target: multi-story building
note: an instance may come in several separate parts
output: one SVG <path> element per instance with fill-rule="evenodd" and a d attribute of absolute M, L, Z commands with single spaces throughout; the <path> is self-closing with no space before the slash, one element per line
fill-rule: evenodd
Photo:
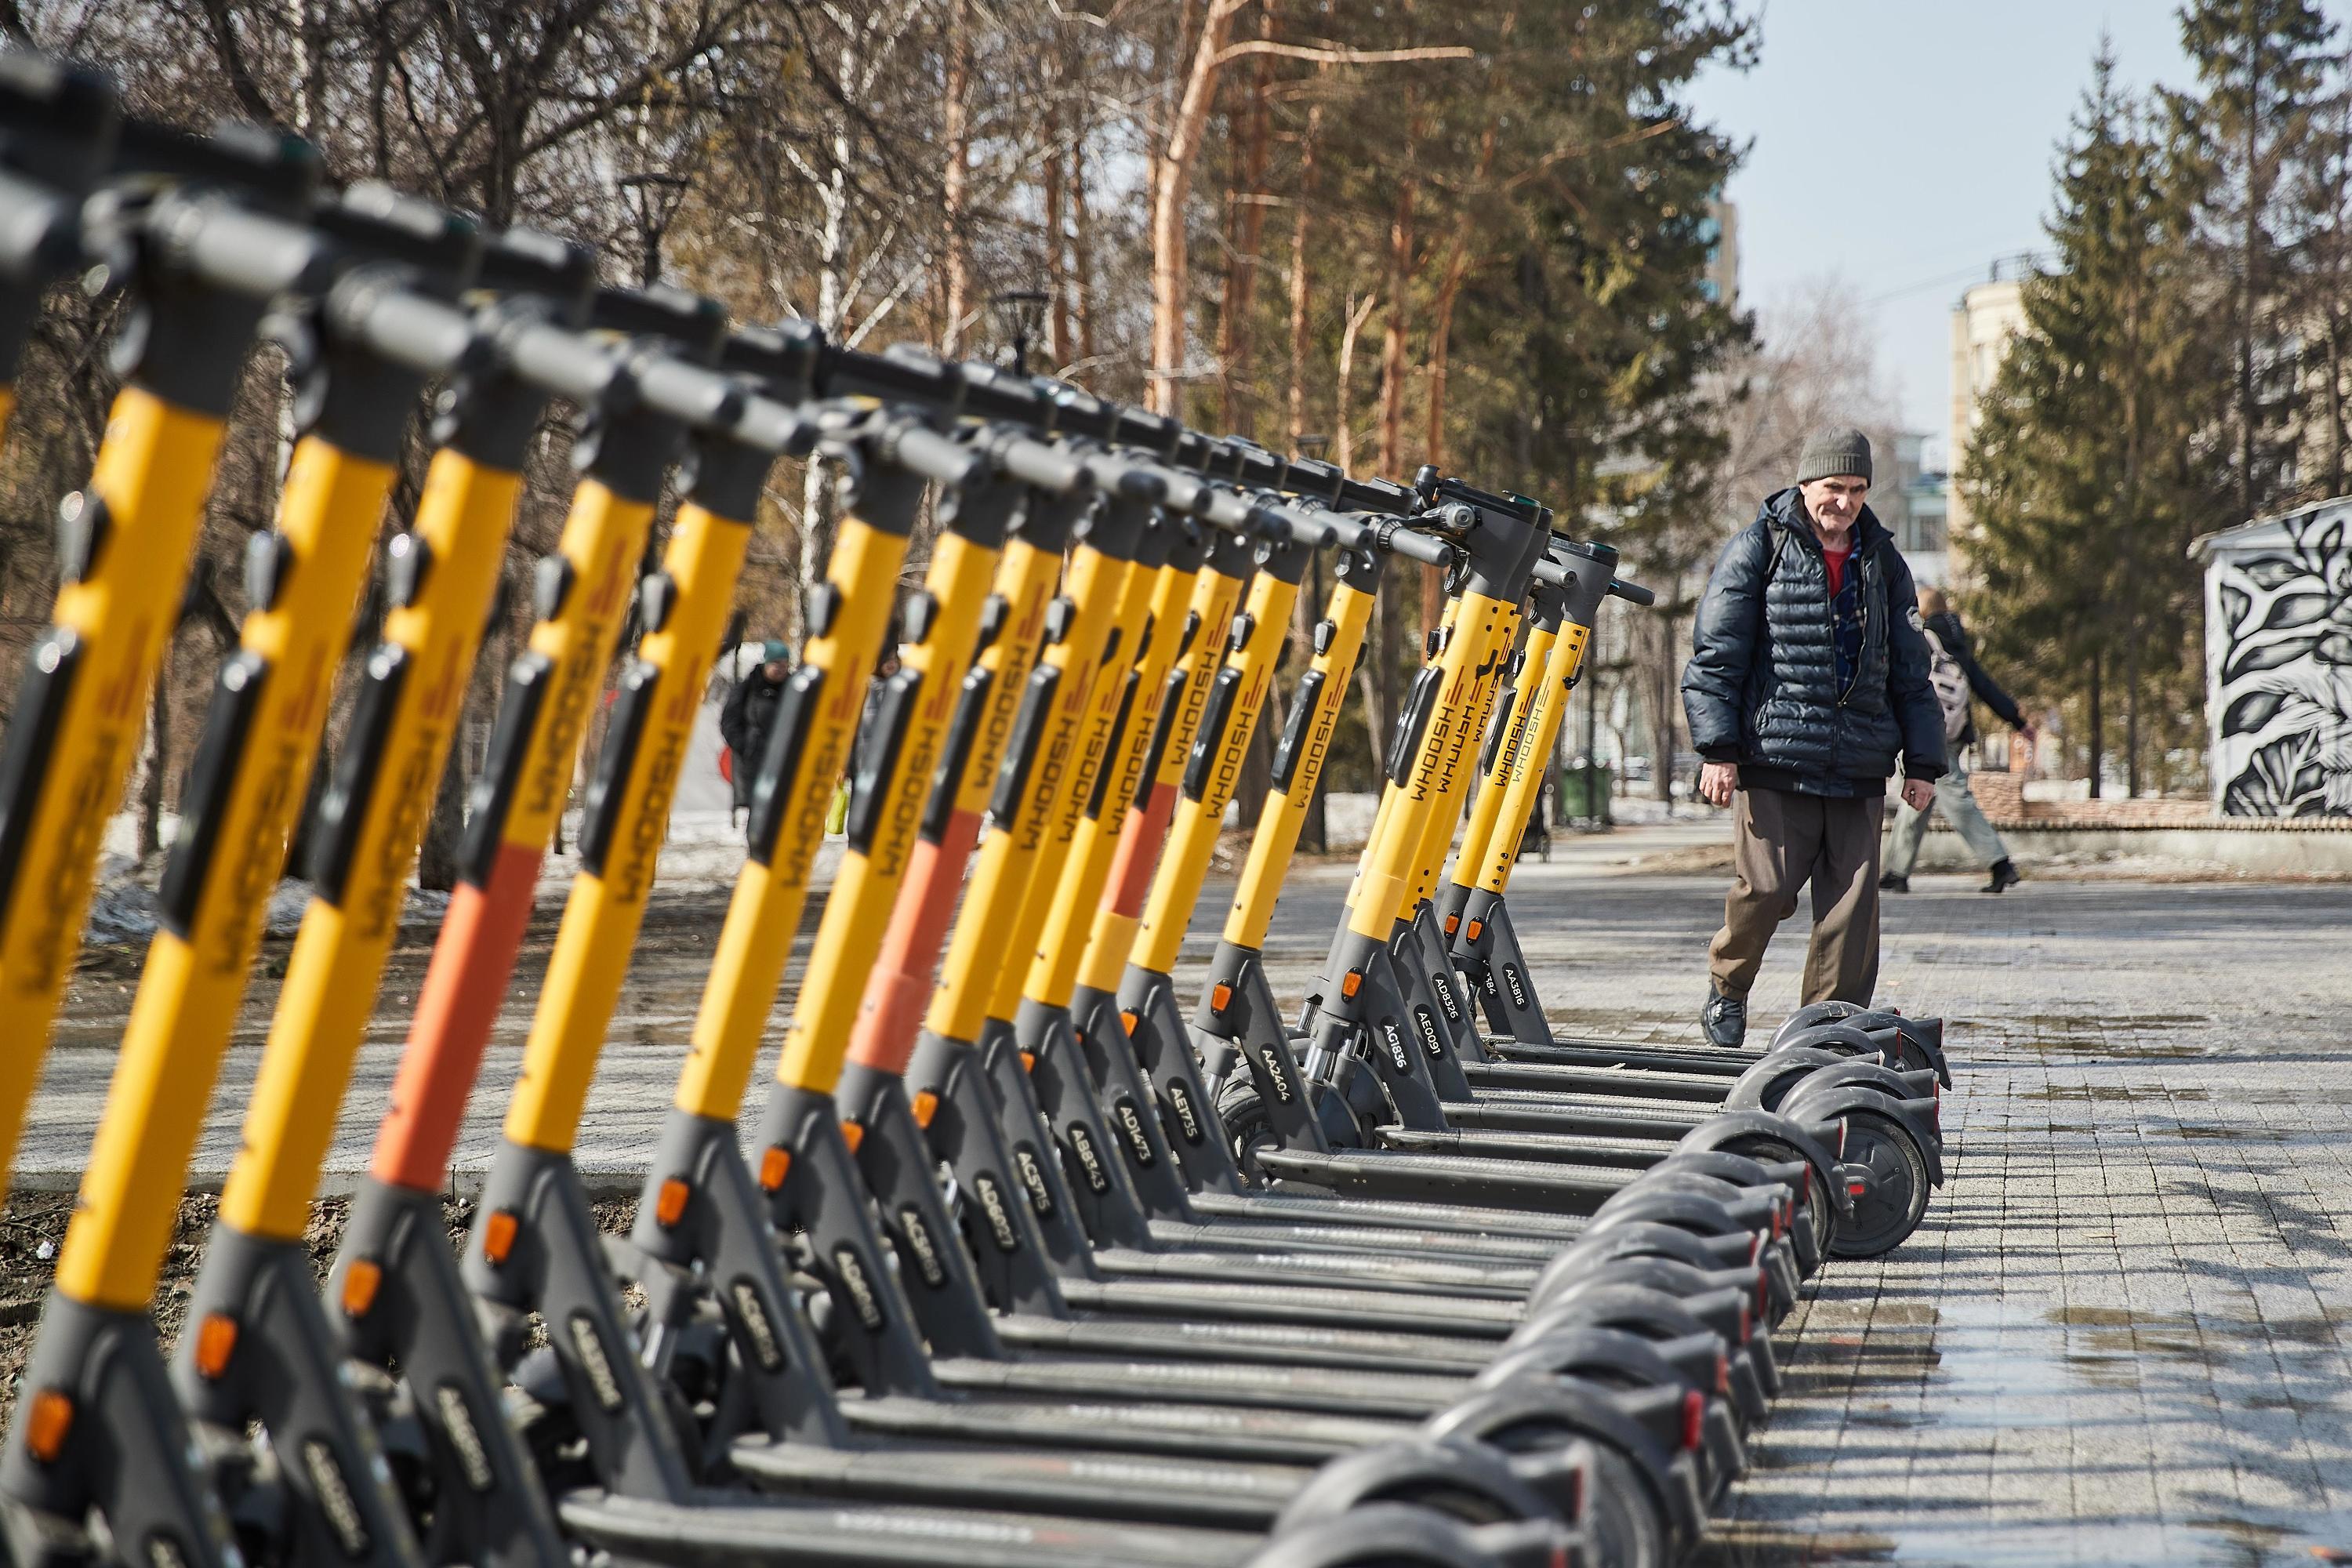
<path fill-rule="evenodd" d="M 1965 291 L 1951 315 L 1950 403 L 1947 452 L 1949 472 L 1958 474 L 1981 416 L 1980 402 L 1993 384 L 2011 337 L 2023 326 L 2022 279 L 2031 273 L 2034 258 L 2028 253 L 1994 261 L 1988 279 Z M 1965 501 L 1956 486 L 1946 486 L 1947 571 L 1960 576 L 1968 528 Z"/>
<path fill-rule="evenodd" d="M 1709 203 L 1708 218 L 1712 232 L 1706 275 L 1701 288 L 1707 297 L 1736 310 L 1739 301 L 1738 273 L 1738 215 L 1736 204 L 1717 197 Z"/>

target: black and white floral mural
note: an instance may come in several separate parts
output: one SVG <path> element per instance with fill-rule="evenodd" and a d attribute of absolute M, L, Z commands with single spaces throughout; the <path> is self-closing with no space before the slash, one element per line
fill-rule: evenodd
<path fill-rule="evenodd" d="M 2211 539 L 2207 584 L 2207 648 L 2212 746 L 2209 760 L 2220 809 L 2224 816 L 2271 817 L 2352 816 L 2352 500 L 2341 500 L 2286 517 L 2253 523 Z"/>

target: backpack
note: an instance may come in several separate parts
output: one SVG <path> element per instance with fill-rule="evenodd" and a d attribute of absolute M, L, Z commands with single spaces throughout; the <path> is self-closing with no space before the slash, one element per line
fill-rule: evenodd
<path fill-rule="evenodd" d="M 1969 725 L 1971 694 L 1966 670 L 1932 629 L 1922 629 L 1930 651 L 1929 679 L 1944 718 L 1946 741 L 1956 743 Z"/>

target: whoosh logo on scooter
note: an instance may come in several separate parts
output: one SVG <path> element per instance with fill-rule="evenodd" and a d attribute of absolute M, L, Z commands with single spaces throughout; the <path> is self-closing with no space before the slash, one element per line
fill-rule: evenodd
<path fill-rule="evenodd" d="M 1068 767 L 1076 727 L 1075 715 L 1057 710 L 1054 730 L 1040 756 L 1028 795 L 1019 817 L 1015 842 L 1023 852 L 1034 851 L 1043 841 L 1052 816 L 1051 810 L 1065 770 Z"/>
<path fill-rule="evenodd" d="M 647 760 L 646 784 L 637 810 L 628 822 L 628 857 L 609 882 L 623 902 L 640 902 L 650 889 L 656 857 L 667 833 L 670 805 L 678 776 L 685 741 L 684 731 L 671 729 L 663 734 L 660 746 Z"/>
<path fill-rule="evenodd" d="M 1222 814 L 1226 803 L 1232 800 L 1248 749 L 1246 741 L 1265 696 L 1266 674 L 1263 668 L 1235 703 L 1232 718 L 1223 737 L 1218 761 L 1202 801 L 1202 811 Z"/>
<path fill-rule="evenodd" d="M 814 858 L 823 840 L 824 817 L 830 805 L 830 790 L 806 789 L 798 792 L 793 816 L 779 838 L 777 858 L 772 867 L 772 886 L 781 889 L 805 887 L 811 877 Z M 819 743 L 804 765 L 803 778 L 828 781 L 838 777 L 850 730 L 844 723 L 825 722 L 815 738 Z M 853 666 L 846 678 L 855 685 L 863 686 L 862 674 Z"/>
<path fill-rule="evenodd" d="M 425 816 L 439 771 L 435 762 L 446 754 L 440 726 L 421 724 L 415 742 L 400 761 L 386 812 L 385 829 L 375 844 L 375 874 L 357 914 L 361 933 L 372 940 L 386 939 L 395 927 L 415 847 L 421 841 Z"/>
<path fill-rule="evenodd" d="M 302 757 L 292 744 L 280 745 L 257 784 L 256 799 L 223 882 L 227 914 L 217 931 L 218 941 L 209 959 L 214 973 L 226 976 L 240 973 L 246 966 L 247 955 L 284 858 L 284 840 L 269 827 L 285 820 L 284 809 L 291 792 L 291 778 Z"/>
<path fill-rule="evenodd" d="M 69 868 L 95 863 L 106 820 L 111 808 L 110 780 L 117 776 L 114 760 L 124 745 L 126 730 L 102 727 L 97 731 L 85 763 L 65 784 L 66 807 L 56 856 L 49 861 L 50 876 L 38 889 L 38 920 L 27 945 L 37 973 L 27 976 L 27 992 L 37 993 L 58 985 L 68 957 L 79 947 L 81 901 L 74 896 Z"/>

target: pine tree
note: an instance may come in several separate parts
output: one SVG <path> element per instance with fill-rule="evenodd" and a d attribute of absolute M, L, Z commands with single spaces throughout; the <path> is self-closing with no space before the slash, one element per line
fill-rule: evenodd
<path fill-rule="evenodd" d="M 2104 49 L 2060 163 L 2053 214 L 2045 226 L 2054 260 L 2023 288 L 2024 322 L 1990 393 L 1960 479 L 1978 528 L 1969 546 L 1979 580 L 1975 619 L 1987 647 L 2016 667 L 2038 669 L 2032 687 L 2080 704 L 2093 792 L 2098 793 L 2111 715 L 2121 699 L 2126 776 L 2135 794 L 2144 783 L 2143 762 L 2179 739 L 2149 715 L 2178 713 L 2196 681 L 2191 636 L 2200 590 L 2183 546 L 2210 516 L 2214 497 L 2216 391 L 2228 384 L 2197 324 L 2207 300 L 2187 241 L 2195 217 L 2191 168 L 2148 112 L 2116 89 L 2112 53 Z"/>
<path fill-rule="evenodd" d="M 2294 324 L 2279 321 L 2279 310 L 2299 292 L 2295 275 L 2300 237 L 2292 164 L 2313 145 L 2313 114 L 2330 64 L 2327 47 L 2336 29 L 2312 0 L 2189 0 L 2180 12 L 2182 47 L 2197 68 L 2202 97 L 2170 94 L 2168 107 L 2193 142 L 2206 176 L 2200 199 L 2203 237 L 2232 283 L 2226 332 L 2231 361 L 2236 509 L 2241 520 L 2254 517 L 2290 488 L 2294 458 L 2286 427 L 2293 413 Z"/>

